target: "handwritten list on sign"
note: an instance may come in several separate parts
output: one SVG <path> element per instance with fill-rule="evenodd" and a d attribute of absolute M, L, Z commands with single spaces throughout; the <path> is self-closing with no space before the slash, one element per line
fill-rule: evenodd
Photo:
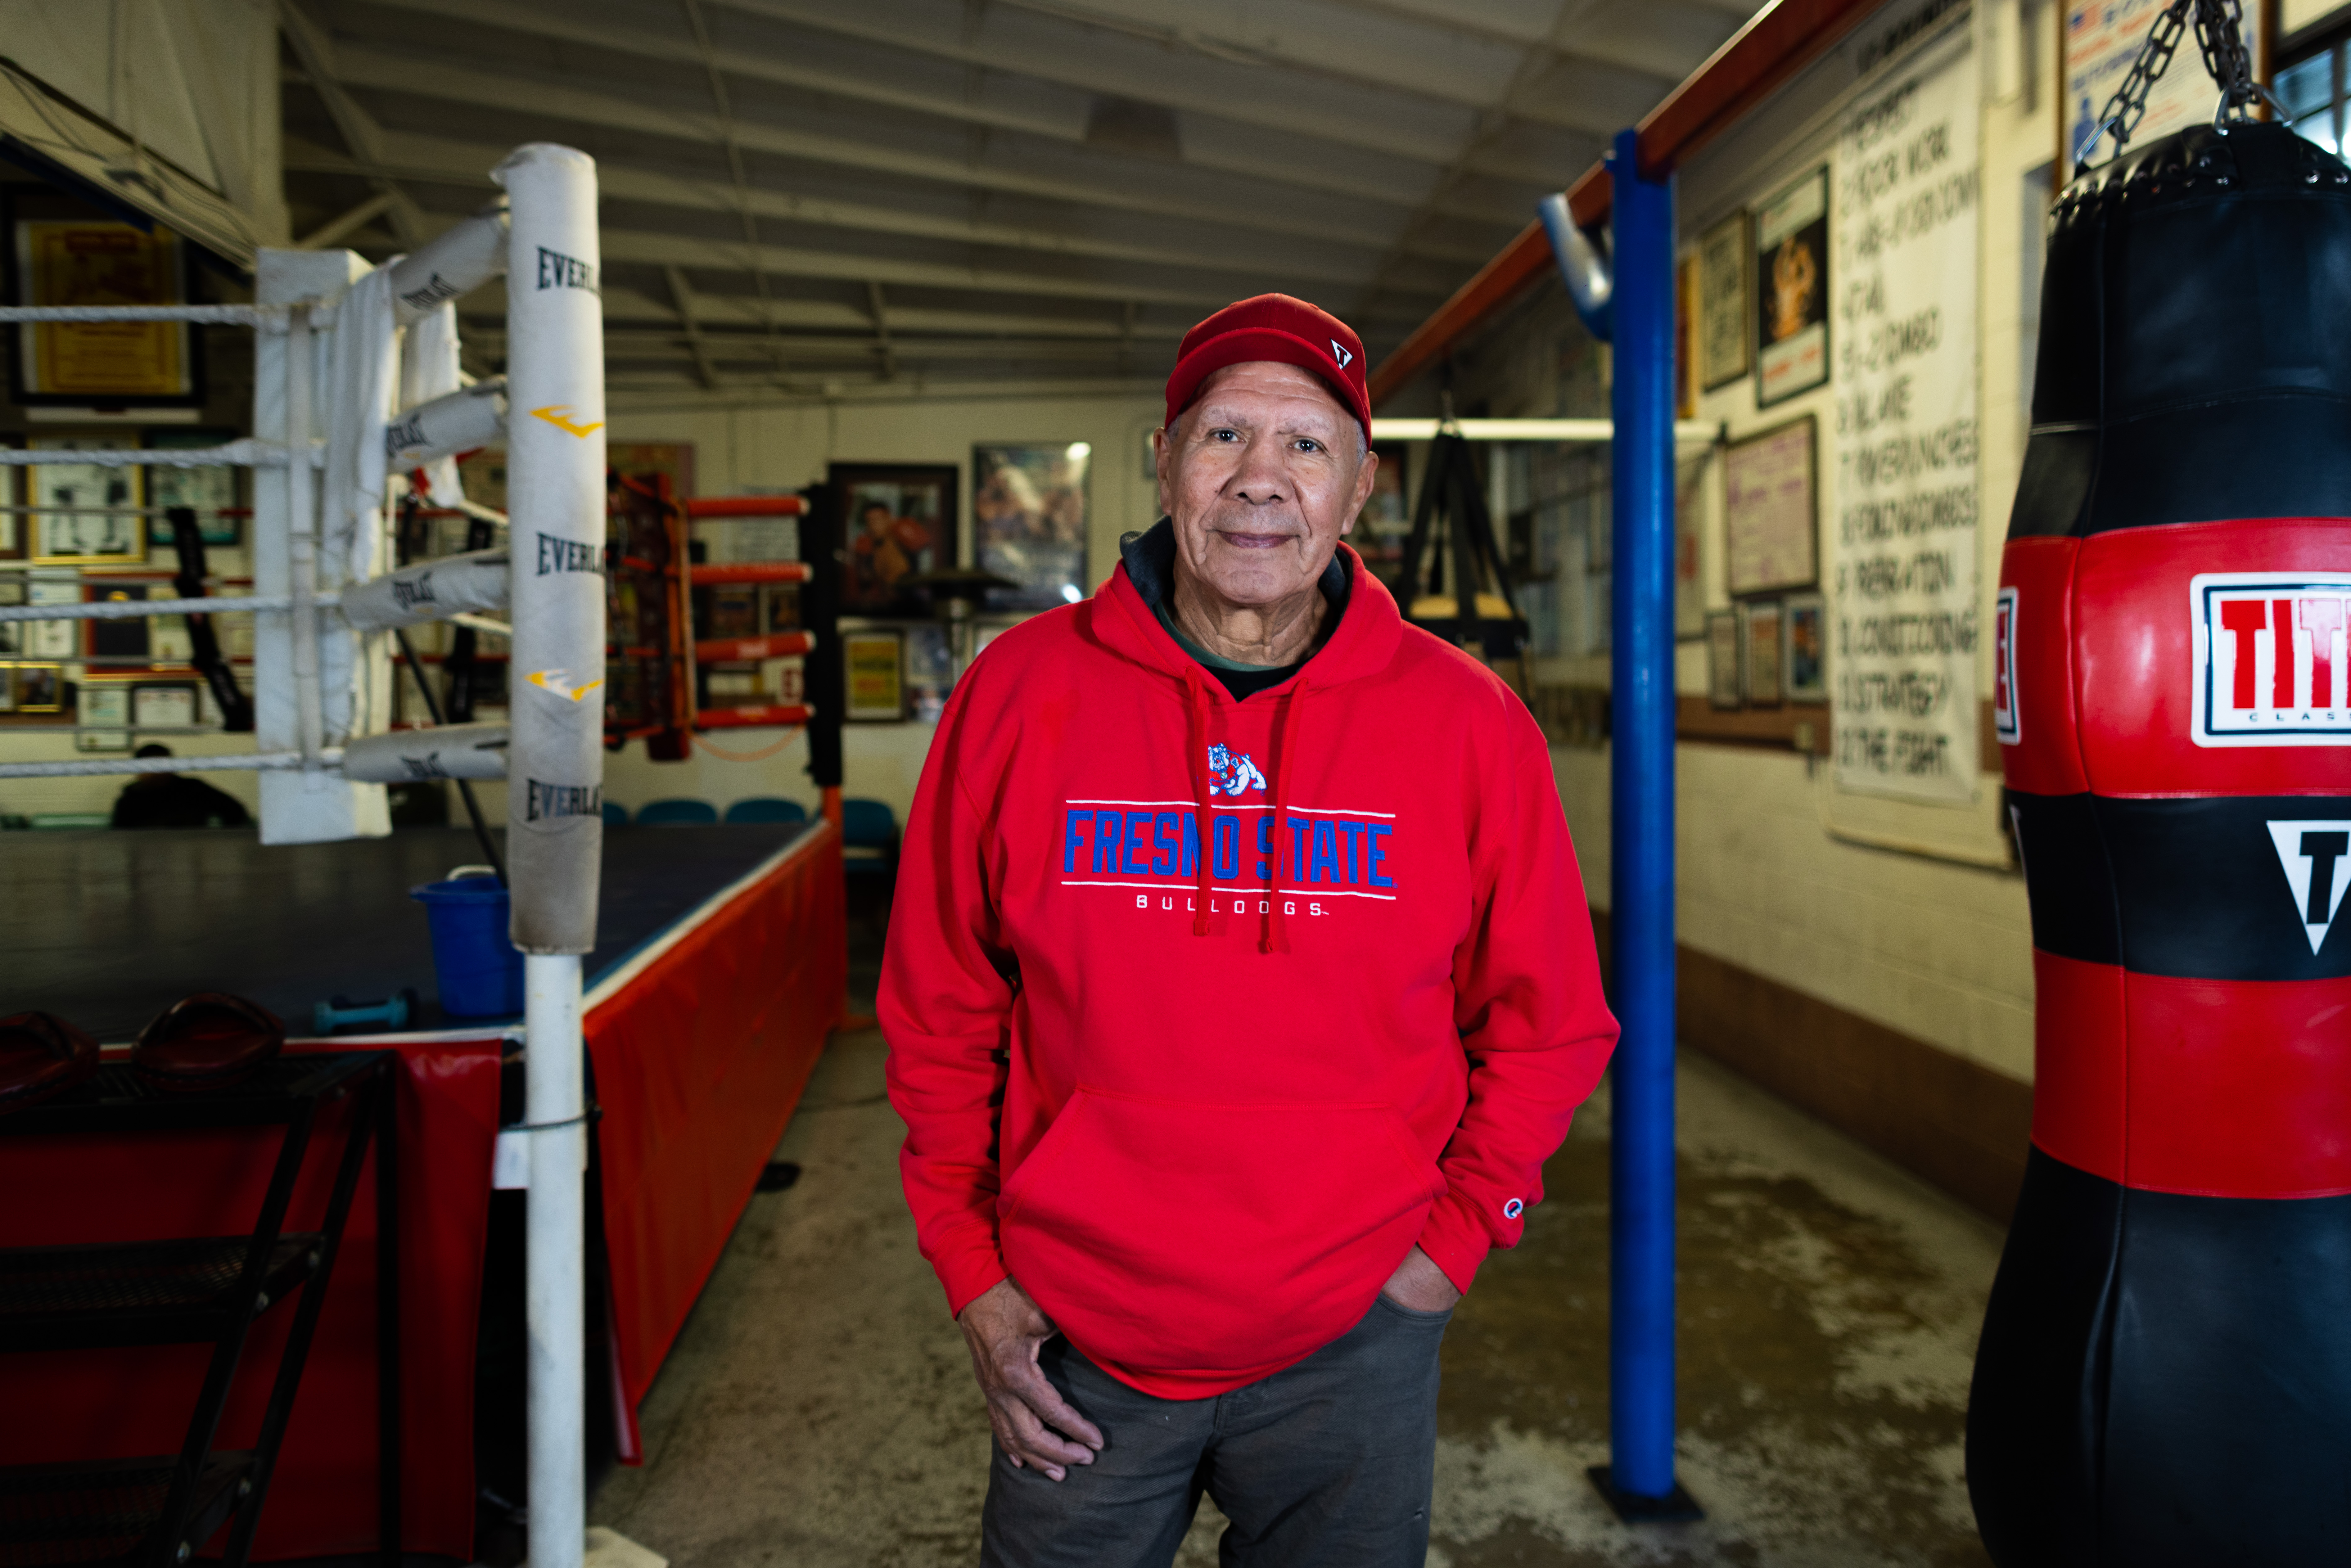
<path fill-rule="evenodd" d="M 1836 782 L 1839 789 L 1950 804 L 1973 800 L 1978 772 L 1976 674 L 1979 521 L 1977 311 L 1980 172 L 1977 58 L 1963 38 L 1860 97 L 1842 120 L 1835 157 L 1838 348 L 1835 373 L 1831 598 Z"/>
<path fill-rule="evenodd" d="M 1728 588 L 1733 596 L 1772 589 L 1809 585 L 1816 576 L 1815 423 L 1807 416 L 1732 444 L 1725 455 L 1725 480 Z"/>

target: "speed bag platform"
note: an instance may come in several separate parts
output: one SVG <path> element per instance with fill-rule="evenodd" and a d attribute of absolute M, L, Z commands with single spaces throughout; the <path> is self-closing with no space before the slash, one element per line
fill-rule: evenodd
<path fill-rule="evenodd" d="M 2031 437 L 2004 555 L 1994 622 L 1994 716 L 2031 906 L 2037 1002 L 2032 1152 L 1980 1342 L 1967 1427 L 1968 1481 L 1984 1541 L 1999 1568 L 2151 1568 L 2351 1563 L 2351 921 L 2341 921 L 2351 852 L 2351 170 L 2283 125 L 2237 121 L 2161 139 L 2075 179 L 2052 211 Z"/>

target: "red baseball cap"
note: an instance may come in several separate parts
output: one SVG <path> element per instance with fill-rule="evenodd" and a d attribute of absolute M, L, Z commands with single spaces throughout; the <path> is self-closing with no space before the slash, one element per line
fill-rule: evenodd
<path fill-rule="evenodd" d="M 1212 373 L 1233 364 L 1255 361 L 1283 362 L 1307 370 L 1321 378 L 1358 422 L 1369 444 L 1371 413 L 1362 345 L 1356 333 L 1335 317 L 1311 304 L 1284 294 L 1270 293 L 1228 305 L 1194 327 L 1180 342 L 1177 362 L 1166 384 L 1166 425 L 1172 427 Z"/>

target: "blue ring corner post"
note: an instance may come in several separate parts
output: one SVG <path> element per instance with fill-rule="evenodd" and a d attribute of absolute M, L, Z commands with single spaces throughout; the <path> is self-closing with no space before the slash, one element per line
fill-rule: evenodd
<path fill-rule="evenodd" d="M 1610 157 L 1614 235 L 1612 904 L 1614 970 L 1622 1034 L 1612 1068 L 1610 1362 L 1612 1465 L 1593 1468 L 1590 1478 L 1626 1522 L 1696 1519 L 1701 1511 L 1676 1480 L 1675 1094 L 1676 1030 L 1674 539 L 1675 497 L 1675 224 L 1673 177 L 1645 178 L 1638 167 L 1636 131 L 1619 131 Z"/>

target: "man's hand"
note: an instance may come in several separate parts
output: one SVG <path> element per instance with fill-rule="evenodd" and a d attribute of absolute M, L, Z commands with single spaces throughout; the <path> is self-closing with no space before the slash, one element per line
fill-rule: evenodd
<path fill-rule="evenodd" d="M 1462 1296 L 1435 1262 L 1416 1245 L 1399 1264 L 1380 1293 L 1395 1303 L 1416 1312 L 1437 1312 L 1449 1310 Z"/>
<path fill-rule="evenodd" d="M 1013 1280 L 1008 1278 L 967 1303 L 957 1320 L 971 1353 L 977 1376 L 986 1396 L 995 1439 L 1014 1466 L 1031 1466 L 1057 1482 L 1064 1479 L 1069 1464 L 1091 1464 L 1104 1442 L 1102 1433 L 1067 1403 L 1038 1367 L 1040 1346 L 1056 1332 L 1053 1324 Z"/>

